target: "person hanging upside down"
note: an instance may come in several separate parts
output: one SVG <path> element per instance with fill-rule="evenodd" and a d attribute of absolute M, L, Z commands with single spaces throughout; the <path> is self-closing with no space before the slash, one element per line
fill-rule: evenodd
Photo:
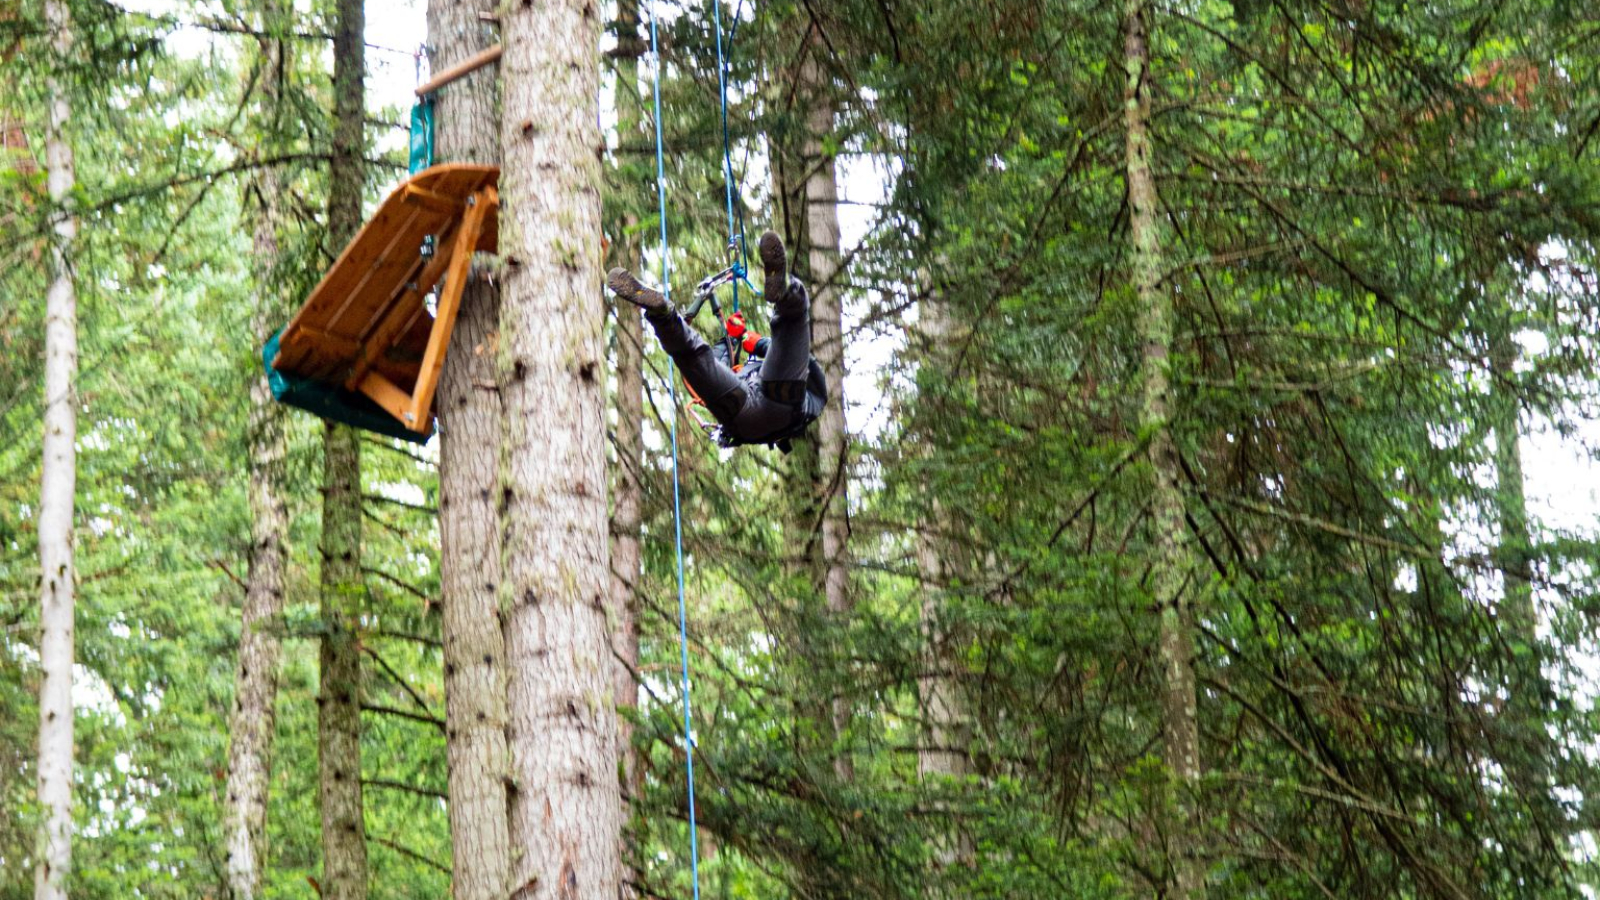
<path fill-rule="evenodd" d="M 659 291 L 644 287 L 627 269 L 615 268 L 608 273 L 607 285 L 622 300 L 642 308 L 661 345 L 676 363 L 687 383 L 719 424 L 721 445 L 766 444 L 788 452 L 790 439 L 801 435 L 819 417 L 828 399 L 824 375 L 810 352 L 810 304 L 805 286 L 788 273 L 784 245 L 777 234 L 768 230 L 759 241 L 759 254 L 764 268 L 764 297 L 773 307 L 770 339 L 744 333 L 742 318 L 730 317 L 729 338 L 742 338 L 750 357 L 739 371 L 732 369 L 728 342 L 719 341 L 716 350 L 695 332 Z"/>

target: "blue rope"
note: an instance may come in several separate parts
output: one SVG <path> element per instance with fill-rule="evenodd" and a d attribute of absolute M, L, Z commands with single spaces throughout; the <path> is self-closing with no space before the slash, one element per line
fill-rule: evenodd
<path fill-rule="evenodd" d="M 677 392 L 675 379 L 669 379 L 673 413 L 670 426 L 673 482 L 673 511 L 680 638 L 681 680 L 686 761 L 686 784 L 693 898 L 699 900 L 700 894 L 694 778 L 694 744 L 691 710 L 691 688 L 689 664 L 680 485 Z M 670 305 L 670 275 L 663 131 L 660 85 L 663 62 L 659 51 L 657 17 L 652 3 L 650 10 L 651 49 L 655 62 L 653 86 L 656 153 L 660 223 L 661 281 L 663 295 Z"/>
<path fill-rule="evenodd" d="M 738 247 L 739 258 L 730 261 L 734 267 L 732 302 L 732 312 L 739 313 L 739 281 L 745 278 L 748 261 L 748 252 L 744 242 L 742 202 L 738 222 L 736 226 L 733 197 L 734 191 L 734 178 L 728 122 L 728 90 L 727 83 L 730 76 L 730 63 L 724 53 L 723 31 L 720 14 L 721 0 L 712 0 L 716 37 L 721 124 L 725 169 L 725 191 L 730 249 Z M 735 19 L 731 27 L 736 33 L 738 22 L 737 16 L 743 0 L 735 11 Z M 732 38 L 731 33 L 728 40 L 728 55 L 731 56 Z"/>

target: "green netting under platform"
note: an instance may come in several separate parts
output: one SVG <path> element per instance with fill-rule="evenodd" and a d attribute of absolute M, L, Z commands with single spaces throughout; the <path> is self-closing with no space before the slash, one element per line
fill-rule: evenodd
<path fill-rule="evenodd" d="M 423 445 L 432 434 L 420 434 L 408 429 L 375 402 L 364 395 L 334 386 L 278 371 L 271 365 L 279 352 L 281 330 L 272 336 L 263 348 L 262 359 L 273 397 L 276 401 L 308 411 L 326 420 L 347 424 L 361 429 Z"/>

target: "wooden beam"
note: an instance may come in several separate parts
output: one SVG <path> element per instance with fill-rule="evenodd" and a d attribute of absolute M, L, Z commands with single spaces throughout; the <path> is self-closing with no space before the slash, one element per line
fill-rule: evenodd
<path fill-rule="evenodd" d="M 462 202 L 415 185 L 407 183 L 401 187 L 403 202 L 421 207 L 453 219 L 461 215 L 463 208 Z"/>
<path fill-rule="evenodd" d="M 358 385 L 359 391 L 372 399 L 408 428 L 419 433 L 425 433 L 432 423 L 425 423 L 420 428 L 413 418 L 409 420 L 412 397 L 384 376 L 376 372 L 368 372 Z"/>
<path fill-rule="evenodd" d="M 502 57 L 503 45 L 497 44 L 457 64 L 446 69 L 415 90 L 415 95 L 420 98 L 428 96 L 443 87 L 481 68 L 497 61 Z"/>
<path fill-rule="evenodd" d="M 476 192 L 470 200 L 460 228 L 455 237 L 448 270 L 439 299 L 434 324 L 411 400 L 411 420 L 405 423 L 414 429 L 430 412 L 444 358 L 454 326 L 470 265 L 486 216 L 498 210 L 498 194 L 495 187 L 485 186 Z"/>
<path fill-rule="evenodd" d="M 308 326 L 299 326 L 292 335 L 286 333 L 285 338 L 280 339 L 280 352 L 284 343 L 290 343 L 297 349 L 308 349 L 314 352 L 321 351 L 321 355 L 331 357 L 340 357 L 358 352 L 361 346 L 359 341 L 347 336 Z"/>

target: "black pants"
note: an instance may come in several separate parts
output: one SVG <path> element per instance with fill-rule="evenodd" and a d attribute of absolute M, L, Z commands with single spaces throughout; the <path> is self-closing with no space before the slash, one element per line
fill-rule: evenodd
<path fill-rule="evenodd" d="M 805 396 L 811 342 L 808 295 L 798 280 L 791 279 L 789 287 L 774 306 L 768 354 L 756 373 L 736 373 L 676 311 L 646 316 L 666 352 L 672 357 L 686 381 L 725 430 L 741 440 L 756 442 L 791 425 L 795 409 Z"/>

